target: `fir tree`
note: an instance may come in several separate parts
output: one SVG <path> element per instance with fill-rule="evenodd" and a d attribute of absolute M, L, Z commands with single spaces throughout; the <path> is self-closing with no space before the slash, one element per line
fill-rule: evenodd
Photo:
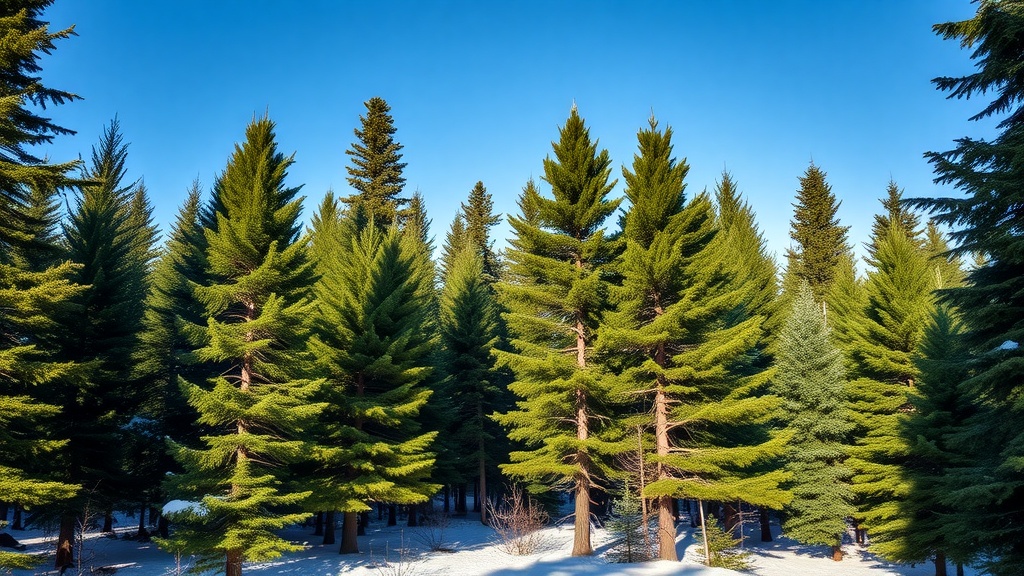
<path fill-rule="evenodd" d="M 3 500 L 33 508 L 72 497 L 78 487 L 42 473 L 42 461 L 48 459 L 62 446 L 50 423 L 59 410 L 48 393 L 48 384 L 69 376 L 77 367 L 62 358 L 54 340 L 61 330 L 55 320 L 69 301 L 80 294 L 81 289 L 70 282 L 75 270 L 71 263 L 61 263 L 53 236 L 57 213 L 51 195 L 70 184 L 69 174 L 78 164 L 74 162 L 52 164 L 33 154 L 32 146 L 51 143 L 55 137 L 74 133 L 37 114 L 39 109 L 78 99 L 76 95 L 44 85 L 39 76 L 39 56 L 53 52 L 57 41 L 73 35 L 72 28 L 52 32 L 40 18 L 51 1 L 24 1 L 5 4 L 0 10 L 0 32 L 5 39 L 0 48 L 0 94 L 5 104 L 0 111 L 0 197 L 0 493 Z M 31 557 L 4 550 L 0 554 L 0 569 L 28 567 L 36 562 Z"/>
<path fill-rule="evenodd" d="M 352 159 L 352 166 L 347 167 L 349 185 L 356 190 L 356 194 L 341 199 L 353 213 L 360 212 L 364 218 L 371 219 L 379 226 L 386 229 L 389 225 L 398 221 L 409 199 L 401 197 L 405 182 L 402 174 L 406 164 L 401 162 L 403 146 L 394 140 L 395 129 L 389 106 L 382 98 L 374 97 L 364 103 L 368 113 L 360 118 L 361 127 L 354 130 L 356 140 L 346 152 Z"/>
<path fill-rule="evenodd" d="M 859 338 L 857 328 L 862 321 L 868 304 L 864 280 L 858 277 L 853 253 L 848 252 L 840 258 L 835 278 L 826 297 L 825 320 L 834 343 L 842 350 L 847 362 L 848 373 L 855 369 L 852 364 L 853 348 Z"/>
<path fill-rule="evenodd" d="M 890 180 L 886 190 L 886 197 L 881 200 L 884 211 L 875 215 L 872 223 L 871 240 L 867 246 L 869 258 L 875 258 L 878 249 L 876 241 L 882 237 L 890 227 L 894 226 L 906 233 L 909 239 L 915 242 L 921 241 L 920 217 L 902 201 L 903 192 L 894 181 Z"/>
<path fill-rule="evenodd" d="M 557 142 L 552 144 L 555 157 L 544 160 L 545 181 L 551 186 L 553 198 L 545 198 L 529 185 L 520 199 L 521 216 L 509 219 L 516 236 L 509 251 L 509 280 L 497 285 L 512 338 L 513 352 L 500 352 L 500 360 L 511 368 L 517 380 L 508 387 L 518 396 L 517 409 L 498 416 L 499 422 L 510 429 L 509 438 L 527 444 L 527 449 L 510 454 L 511 463 L 501 468 L 505 473 L 546 486 L 571 486 L 575 497 L 575 534 L 572 555 L 590 555 L 590 491 L 606 473 L 605 458 L 618 449 L 601 437 L 606 423 L 601 417 L 608 391 L 603 373 L 593 359 L 595 333 L 606 308 L 607 281 L 603 277 L 608 262 L 614 257 L 612 243 L 605 237 L 603 224 L 620 202 L 606 199 L 615 182 L 609 182 L 610 166 L 607 150 L 599 151 L 574 105 Z"/>
<path fill-rule="evenodd" d="M 401 234 L 395 225 L 385 230 L 375 226 L 360 228 L 351 215 L 343 219 L 332 196 L 326 197 L 314 222 L 313 249 L 321 278 L 316 284 L 317 307 L 312 316 L 313 328 L 310 344 L 317 361 L 317 372 L 328 381 L 321 395 L 329 406 L 322 416 L 315 455 L 318 464 L 312 500 L 315 508 L 344 512 L 341 553 L 358 553 L 356 514 L 370 510 L 369 502 L 413 504 L 425 501 L 438 487 L 428 481 L 434 460 L 430 447 L 436 433 L 422 431 L 416 419 L 431 393 L 422 385 L 430 372 L 430 353 L 434 344 L 430 323 L 433 275 L 429 261 L 425 258 L 420 237 L 408 230 Z"/>
<path fill-rule="evenodd" d="M 791 223 L 790 237 L 796 242 L 796 246 L 787 251 L 787 258 L 797 278 L 808 282 L 818 302 L 822 302 L 835 277 L 837 264 L 842 255 L 848 251 L 847 242 L 848 227 L 840 226 L 836 215 L 840 205 L 826 181 L 826 174 L 818 167 L 812 163 L 800 179 L 800 188 L 797 192 L 794 217 Z"/>
<path fill-rule="evenodd" d="M 1024 561 L 1024 430 L 1019 426 L 1024 410 L 1019 399 L 1024 392 L 1024 318 L 1024 232 L 1020 207 L 1024 201 L 1024 168 L 1019 161 L 1024 134 L 1024 91 L 1018 73 L 1024 41 L 1024 4 L 1018 0 L 1002 1 L 982 0 L 973 19 L 936 25 L 933 29 L 944 38 L 957 40 L 963 47 L 970 48 L 978 70 L 961 77 L 941 77 L 933 80 L 938 88 L 960 99 L 993 94 L 993 99 L 970 120 L 998 118 L 997 135 L 990 140 L 961 137 L 951 151 L 925 154 L 935 169 L 937 184 L 951 184 L 964 194 L 961 198 L 916 199 L 912 204 L 931 210 L 937 223 L 952 227 L 953 255 L 983 254 L 988 261 L 969 272 L 964 286 L 944 291 L 946 300 L 956 305 L 966 324 L 965 340 L 975 360 L 965 385 L 978 403 L 978 411 L 968 419 L 973 432 L 961 435 L 977 442 L 963 446 L 974 454 L 973 473 L 951 497 L 973 518 L 971 525 L 982 549 L 994 559 L 988 568 L 994 575 L 1019 574 Z M 978 451 L 979 440 L 994 449 Z"/>
<path fill-rule="evenodd" d="M 776 392 L 783 400 L 783 418 L 792 434 L 785 468 L 793 475 L 788 484 L 794 498 L 786 508 L 783 529 L 788 536 L 804 543 L 832 546 L 834 560 L 842 559 L 841 542 L 846 530 L 846 518 L 853 514 L 852 493 L 849 482 L 850 472 L 845 464 L 847 449 L 844 442 L 852 427 L 845 401 L 845 377 L 841 352 L 830 342 L 829 333 L 810 288 L 804 283 L 794 299 L 793 308 L 780 335 L 774 384 Z"/>
<path fill-rule="evenodd" d="M 465 220 L 461 212 L 457 212 L 446 234 L 445 241 L 442 247 L 442 252 L 440 262 L 440 266 L 441 280 L 444 281 L 448 276 L 454 265 L 455 260 L 468 245 L 468 241 L 466 229 Z"/>
<path fill-rule="evenodd" d="M 272 558 L 298 548 L 274 532 L 305 517 L 294 508 L 310 493 L 289 491 L 279 477 L 283 464 L 303 458 L 304 443 L 296 437 L 324 406 L 308 401 L 317 384 L 303 380 L 306 333 L 303 320 L 310 312 L 310 294 L 314 276 L 303 242 L 298 241 L 301 198 L 296 197 L 298 189 L 285 187 L 286 172 L 293 160 L 278 152 L 270 119 L 254 119 L 214 187 L 216 229 L 204 229 L 209 283 L 194 288 L 206 308 L 208 344 L 195 352 L 200 362 L 230 363 L 232 368 L 203 387 L 195 383 L 184 384 L 190 405 L 200 413 L 199 424 L 212 428 L 201 449 L 176 446 L 176 456 L 187 471 L 174 479 L 178 489 L 193 499 L 202 499 L 202 513 L 174 532 L 175 546 L 201 554 L 210 568 L 220 559 L 228 576 L 240 576 L 243 561 Z"/>
<path fill-rule="evenodd" d="M 500 222 L 500 215 L 494 214 L 492 196 L 487 191 L 482 182 L 478 181 L 470 192 L 467 201 L 461 204 L 460 213 L 463 217 L 465 224 L 467 240 L 480 254 L 483 261 L 484 273 L 491 283 L 496 282 L 500 274 L 500 263 L 493 247 L 493 242 L 490 237 L 490 229 Z"/>

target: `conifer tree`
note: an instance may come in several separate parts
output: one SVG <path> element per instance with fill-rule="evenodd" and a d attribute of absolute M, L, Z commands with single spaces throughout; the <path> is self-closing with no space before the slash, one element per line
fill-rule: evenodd
<path fill-rule="evenodd" d="M 470 192 L 467 201 L 461 204 L 460 211 L 465 223 L 467 239 L 474 248 L 479 251 L 483 260 L 484 273 L 491 284 L 499 278 L 500 263 L 493 247 L 493 242 L 490 237 L 490 229 L 500 222 L 500 215 L 494 214 L 492 196 L 487 191 L 482 182 L 478 181 Z"/>
<path fill-rule="evenodd" d="M 256 119 L 247 127 L 245 143 L 236 145 L 233 155 L 214 185 L 216 229 L 204 229 L 209 282 L 194 289 L 205 306 L 207 345 L 195 352 L 200 362 L 230 363 L 230 369 L 206 383 L 183 383 L 190 405 L 199 412 L 199 423 L 212 429 L 199 449 L 176 445 L 176 456 L 187 471 L 173 480 L 184 497 L 201 500 L 201 513 L 196 513 L 174 533 L 175 547 L 202 555 L 207 568 L 222 562 L 227 576 L 240 576 L 244 561 L 272 558 L 298 548 L 274 532 L 305 517 L 295 508 L 310 493 L 290 491 L 281 481 L 282 465 L 304 457 L 304 443 L 296 437 L 324 406 L 308 401 L 317 384 L 306 380 L 304 319 L 310 312 L 314 270 L 299 236 L 298 218 L 302 206 L 296 188 L 286 187 L 285 181 L 292 159 L 277 151 L 272 123 L 267 117 Z"/>
<path fill-rule="evenodd" d="M 425 501 L 438 487 L 429 481 L 434 458 L 430 448 L 436 433 L 422 431 L 416 419 L 431 393 L 422 383 L 429 375 L 434 342 L 431 329 L 433 270 L 425 256 L 420 236 L 410 229 L 400 233 L 394 224 L 386 230 L 370 225 L 360 230 L 352 215 L 343 217 L 331 194 L 326 197 L 314 222 L 313 249 L 321 278 L 316 284 L 317 307 L 311 316 L 313 327 L 310 345 L 317 362 L 316 372 L 327 380 L 321 395 L 329 406 L 322 416 L 315 457 L 319 468 L 313 483 L 315 508 L 344 512 L 341 553 L 358 553 L 356 514 L 370 510 L 369 502 L 413 504 Z"/>
<path fill-rule="evenodd" d="M 825 172 L 812 163 L 800 179 L 800 188 L 797 192 L 794 217 L 791 223 L 790 237 L 796 242 L 796 246 L 787 251 L 787 258 L 797 278 L 808 282 L 818 302 L 822 302 L 835 277 L 837 264 L 842 255 L 848 251 L 847 242 L 848 227 L 840 226 L 836 213 L 840 205 L 827 182 Z"/>
<path fill-rule="evenodd" d="M 398 222 L 403 210 L 409 199 L 401 197 L 405 182 L 402 174 L 406 164 L 402 162 L 402 145 L 394 140 L 395 128 L 389 105 L 381 97 L 374 97 L 364 103 L 368 113 L 360 118 L 361 127 L 354 130 L 356 140 L 346 152 L 352 159 L 352 166 L 347 167 L 349 184 L 356 190 L 356 194 L 341 199 L 354 214 L 358 210 L 365 218 L 374 220 L 375 224 L 385 229 L 393 223 Z"/>
<path fill-rule="evenodd" d="M 442 252 L 440 262 L 440 271 L 442 281 L 447 278 L 454 265 L 457 256 L 468 246 L 468 242 L 466 229 L 465 220 L 461 212 L 457 212 L 446 234 L 445 241 L 442 247 Z"/>
<path fill-rule="evenodd" d="M 452 414 L 452 427 L 446 431 L 455 454 L 455 467 L 459 470 L 461 478 L 478 477 L 478 501 L 487 494 L 487 470 L 495 461 L 493 446 L 500 435 L 494 428 L 491 414 L 503 407 L 500 402 L 502 398 L 498 385 L 501 381 L 492 353 L 499 340 L 498 310 L 484 272 L 483 259 L 474 247 L 468 246 L 456 257 L 441 294 L 440 321 L 441 366 L 445 375 L 440 387 Z M 481 522 L 488 523 L 488 509 L 481 505 Z"/>
<path fill-rule="evenodd" d="M 840 258 L 835 279 L 826 296 L 827 304 L 825 318 L 834 344 L 842 350 L 847 363 L 848 372 L 854 371 L 852 360 L 853 354 L 852 350 L 858 339 L 858 326 L 863 320 L 868 301 L 863 279 L 858 278 L 854 255 L 848 251 Z"/>
<path fill-rule="evenodd" d="M 81 288 L 73 285 L 74 266 L 61 260 L 53 236 L 56 213 L 52 193 L 71 184 L 69 174 L 78 163 L 51 163 L 34 155 L 32 146 L 51 143 L 55 137 L 74 133 L 39 115 L 39 109 L 78 99 L 77 95 L 45 86 L 40 78 L 40 55 L 54 51 L 57 41 L 73 35 L 73 28 L 53 31 L 40 18 L 51 1 L 30 1 L 6 3 L 0 10 L 0 33 L 6 39 L 0 46 L 0 96 L 5 104 L 0 111 L 0 131 L 4 136 L 0 144 L 0 489 L 1 499 L 33 508 L 72 497 L 78 487 L 44 473 L 41 462 L 63 446 L 49 422 L 59 411 L 48 391 L 48 385 L 71 374 L 77 367 L 62 358 L 54 340 L 60 329 L 55 320 L 69 301 L 80 294 Z M 35 560 L 17 552 L 0 551 L 0 569 L 29 567 Z"/>
<path fill-rule="evenodd" d="M 645 497 L 657 498 L 659 522 L 659 558 L 676 560 L 672 498 L 683 498 L 734 502 L 741 499 L 753 504 L 780 507 L 787 497 L 778 487 L 781 475 L 751 473 L 750 466 L 780 452 L 779 442 L 751 442 L 747 426 L 764 421 L 775 402 L 751 394 L 758 384 L 747 378 L 758 370 L 740 376 L 729 368 L 752 367 L 741 358 L 756 347 L 764 318 L 738 310 L 744 301 L 754 301 L 754 285 L 734 281 L 727 258 L 740 239 L 738 225 L 735 245 L 728 245 L 716 226 L 716 214 L 706 193 L 686 202 L 683 181 L 689 166 L 672 158 L 671 129 L 660 131 L 654 118 L 638 135 L 641 151 L 634 157 L 633 170 L 623 170 L 631 206 L 624 217 L 623 236 L 627 246 L 616 271 L 622 276 L 622 287 L 615 290 L 616 313 L 601 332 L 602 348 L 626 356 L 619 384 L 626 397 L 643 399 L 642 406 L 652 406 L 655 447 L 656 479 L 645 488 Z M 741 205 L 732 203 L 732 191 L 726 191 L 730 205 L 730 224 L 737 224 Z"/>
<path fill-rule="evenodd" d="M 921 241 L 920 217 L 902 201 L 903 192 L 894 181 L 890 180 L 886 190 L 886 197 L 881 200 L 884 211 L 874 216 L 871 234 L 872 241 L 867 246 L 869 258 L 874 258 L 878 249 L 876 241 L 882 237 L 890 227 L 894 226 L 905 232 L 910 239 L 917 243 Z"/>
<path fill-rule="evenodd" d="M 62 315 L 61 353 L 81 367 L 52 390 L 63 410 L 60 434 L 70 441 L 54 462 L 68 480 L 87 488 L 80 500 L 66 503 L 61 512 L 57 567 L 71 564 L 71 544 L 76 518 L 88 501 L 108 514 L 119 499 L 134 486 L 123 470 L 124 427 L 136 413 L 143 396 L 143 380 L 134 368 L 139 349 L 149 267 L 156 235 L 144 190 L 142 199 L 135 201 L 137 183 L 125 183 L 128 150 L 116 118 L 104 130 L 99 142 L 93 149 L 86 179 L 63 234 L 70 259 L 80 266 L 74 280 L 86 288 L 74 302 L 75 308 Z"/>
<path fill-rule="evenodd" d="M 847 455 L 845 440 L 852 427 L 844 399 L 845 379 L 842 355 L 830 340 L 828 329 L 808 285 L 804 282 L 793 300 L 793 308 L 780 334 L 774 388 L 783 401 L 783 418 L 793 435 L 789 447 L 786 468 L 793 476 L 787 485 L 793 492 L 793 501 L 787 506 L 783 528 L 786 535 L 804 543 L 831 546 L 834 560 L 842 559 L 841 540 L 846 531 L 846 518 L 854 513 L 849 479 L 851 474 L 844 462 Z"/>
<path fill-rule="evenodd" d="M 973 432 L 963 436 L 973 438 L 974 473 L 954 495 L 960 507 L 972 516 L 973 533 L 993 561 L 987 567 L 994 575 L 1019 574 L 1024 561 L 1024 431 L 1018 423 L 1024 418 L 1024 408 L 1018 399 L 1024 394 L 1024 316 L 1020 312 L 1024 307 L 1024 226 L 1020 207 L 1024 201 L 1024 168 L 1018 160 L 1024 133 L 1024 89 L 1019 82 L 1024 20 L 1024 4 L 1018 0 L 1002 1 L 982 0 L 973 19 L 936 25 L 933 29 L 943 38 L 957 40 L 963 47 L 972 49 L 977 70 L 961 77 L 941 77 L 933 80 L 938 88 L 960 99 L 990 94 L 995 96 L 971 120 L 998 118 L 997 135 L 991 139 L 959 138 L 951 151 L 926 153 L 935 170 L 937 184 L 951 184 L 964 195 L 956 198 L 916 199 L 912 204 L 931 210 L 937 223 L 953 228 L 954 255 L 983 254 L 988 261 L 970 271 L 964 286 L 946 291 L 943 295 L 956 306 L 966 323 L 965 340 L 974 358 L 973 370 L 965 384 L 978 403 L 978 411 L 968 419 Z M 993 449 L 979 451 L 980 441 Z"/>
<path fill-rule="evenodd" d="M 521 216 L 509 219 L 516 236 L 508 253 L 509 280 L 497 284 L 500 300 L 508 311 L 505 317 L 512 335 L 512 352 L 499 352 L 500 361 L 511 368 L 517 380 L 508 387 L 518 396 L 517 409 L 498 416 L 499 422 L 509 429 L 509 438 L 529 446 L 510 455 L 511 462 L 501 469 L 509 475 L 547 486 L 570 486 L 575 498 L 575 533 L 572 555 L 590 555 L 590 493 L 606 473 L 605 459 L 618 448 L 601 437 L 607 422 L 601 418 L 604 404 L 609 400 L 606 379 L 592 357 L 596 332 L 606 308 L 607 282 L 603 273 L 614 255 L 614 245 L 605 237 L 603 223 L 616 209 L 620 201 L 606 199 L 615 182 L 609 182 L 610 166 L 607 150 L 599 151 L 574 105 L 550 156 L 544 160 L 545 181 L 551 186 L 553 198 L 542 197 L 529 183 L 520 200 Z"/>

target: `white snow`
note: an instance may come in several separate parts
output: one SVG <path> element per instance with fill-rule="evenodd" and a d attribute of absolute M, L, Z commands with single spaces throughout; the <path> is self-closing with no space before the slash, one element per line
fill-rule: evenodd
<path fill-rule="evenodd" d="M 204 505 L 200 502 L 181 500 L 173 500 L 166 503 L 162 508 L 162 512 L 165 516 L 172 517 L 174 514 L 182 512 L 191 512 L 200 515 L 204 514 L 206 509 Z"/>
<path fill-rule="evenodd" d="M 1012 340 L 1006 340 L 996 349 L 1001 350 L 1013 350 L 1018 348 L 1019 344 Z"/>
<path fill-rule="evenodd" d="M 682 560 L 678 562 L 659 561 L 640 564 L 616 564 L 607 562 L 605 555 L 611 547 L 608 533 L 599 527 L 593 531 L 594 556 L 588 557 L 571 557 L 572 523 L 546 527 L 543 531 L 544 544 L 537 553 L 527 556 L 512 556 L 502 551 L 495 541 L 495 532 L 472 518 L 452 519 L 440 535 L 437 528 L 387 527 L 374 516 L 365 536 L 359 538 L 360 554 L 338 555 L 341 533 L 337 532 L 338 544 L 323 546 L 309 527 L 297 527 L 281 532 L 284 538 L 303 545 L 304 549 L 270 562 L 247 564 L 243 573 L 268 576 L 382 576 L 402 574 L 425 576 L 664 576 L 671 574 L 694 576 L 726 576 L 739 574 L 728 570 L 707 568 L 695 561 L 696 544 L 687 522 L 680 522 L 677 550 Z M 777 534 L 779 526 L 772 524 L 775 542 L 759 543 L 757 526 L 750 526 L 745 547 L 752 552 L 753 574 L 760 576 L 932 576 L 935 567 L 929 562 L 912 566 L 887 564 L 851 542 L 843 546 L 846 558 L 839 563 L 831 561 L 827 548 L 802 546 Z M 175 573 L 176 559 L 153 544 L 104 538 L 92 531 L 84 545 L 89 567 L 120 566 L 115 573 L 129 576 L 157 576 Z M 29 551 L 47 556 L 39 571 L 15 571 L 14 576 L 55 573 L 52 568 L 55 534 L 41 530 L 29 530 L 12 534 L 29 547 Z M 119 533 L 134 534 L 137 520 L 120 518 Z M 164 509 L 183 510 L 199 503 L 173 500 Z M 439 540 L 453 552 L 430 552 L 428 542 Z M 183 569 L 192 563 L 192 558 L 180 558 Z M 977 572 L 969 568 L 965 572 L 972 576 Z"/>

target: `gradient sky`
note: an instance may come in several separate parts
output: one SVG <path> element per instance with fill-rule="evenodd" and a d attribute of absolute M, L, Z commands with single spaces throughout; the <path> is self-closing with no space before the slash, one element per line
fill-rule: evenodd
<path fill-rule="evenodd" d="M 296 154 L 288 183 L 304 185 L 307 219 L 327 189 L 346 196 L 346 155 L 365 100 L 378 95 L 389 101 L 404 154 L 408 194 L 418 189 L 424 196 L 437 245 L 474 183 L 481 179 L 494 198 L 496 212 L 515 213 L 515 201 L 527 179 L 543 176 L 542 163 L 575 101 L 593 136 L 609 151 L 622 194 L 621 166 L 630 164 L 637 148 L 636 133 L 652 114 L 675 131 L 675 154 L 689 162 L 688 193 L 712 188 L 726 167 L 755 211 L 772 251 L 780 255 L 790 244 L 788 233 L 797 181 L 812 160 L 823 169 L 841 202 L 840 215 L 860 253 L 890 177 L 911 196 L 955 195 L 956 190 L 936 186 L 922 152 L 952 148 L 955 137 L 991 135 L 991 123 L 967 122 L 984 103 L 946 100 L 929 82 L 936 76 L 971 72 L 969 52 L 931 32 L 933 23 L 970 18 L 977 6 L 965 0 L 815 0 L 667 2 L 421 1 L 382 2 L 231 0 L 57 0 L 45 15 L 54 28 L 74 25 L 78 36 L 62 42 L 42 62 L 44 83 L 79 94 L 84 100 L 46 111 L 78 134 L 60 138 L 43 151 L 55 162 L 88 155 L 104 126 L 117 114 L 129 147 L 128 176 L 145 178 L 161 229 L 168 230 L 192 180 L 198 177 L 207 192 L 252 118 L 269 110 L 282 151 Z M 509 228 L 504 222 L 493 233 L 501 246 Z"/>

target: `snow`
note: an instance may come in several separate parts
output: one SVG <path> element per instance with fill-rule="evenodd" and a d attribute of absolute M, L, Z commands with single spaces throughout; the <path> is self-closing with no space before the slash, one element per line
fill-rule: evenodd
<path fill-rule="evenodd" d="M 494 531 L 471 518 L 451 519 L 445 528 L 388 526 L 374 517 L 365 536 L 359 538 L 360 554 L 339 555 L 338 544 L 323 546 L 309 527 L 297 527 L 281 532 L 284 538 L 303 545 L 304 549 L 270 562 L 246 564 L 244 574 L 268 576 L 388 576 L 392 575 L 439 576 L 662 576 L 680 574 L 688 576 L 737 576 L 735 571 L 703 567 L 696 560 L 693 532 L 686 521 L 680 523 L 677 547 L 681 562 L 658 561 L 640 564 L 610 564 L 604 556 L 612 546 L 607 531 L 598 527 L 593 532 L 593 557 L 570 557 L 573 533 L 571 522 L 544 528 L 542 549 L 529 556 L 513 556 L 502 551 L 496 542 Z M 778 535 L 779 526 L 772 524 L 775 541 L 766 544 L 758 541 L 759 530 L 751 525 L 745 548 L 752 553 L 753 575 L 764 576 L 932 576 L 935 567 L 930 562 L 913 566 L 887 564 L 851 542 L 844 545 L 845 560 L 833 563 L 826 548 L 802 546 Z M 91 531 L 84 545 L 87 567 L 117 567 L 116 574 L 128 576 L 158 576 L 176 573 L 176 559 L 153 544 L 107 538 Z M 29 547 L 29 552 L 47 556 L 39 571 L 15 571 L 13 576 L 54 575 L 52 560 L 55 534 L 41 530 L 29 530 L 12 534 Z M 117 525 L 120 535 L 134 534 L 138 520 L 122 517 Z M 198 503 L 173 500 L 164 509 L 183 510 Z M 439 543 L 452 552 L 430 551 L 429 542 Z M 180 558 L 183 571 L 193 560 Z M 968 567 L 967 576 L 977 574 Z"/>
<path fill-rule="evenodd" d="M 181 500 L 173 500 L 166 503 L 162 508 L 162 512 L 165 516 L 172 517 L 174 514 L 182 512 L 191 512 L 201 516 L 205 513 L 205 506 L 200 502 Z"/>
<path fill-rule="evenodd" d="M 1016 341 L 1010 340 L 1006 340 L 996 349 L 1001 350 L 1013 350 L 1018 349 L 1019 345 Z"/>

